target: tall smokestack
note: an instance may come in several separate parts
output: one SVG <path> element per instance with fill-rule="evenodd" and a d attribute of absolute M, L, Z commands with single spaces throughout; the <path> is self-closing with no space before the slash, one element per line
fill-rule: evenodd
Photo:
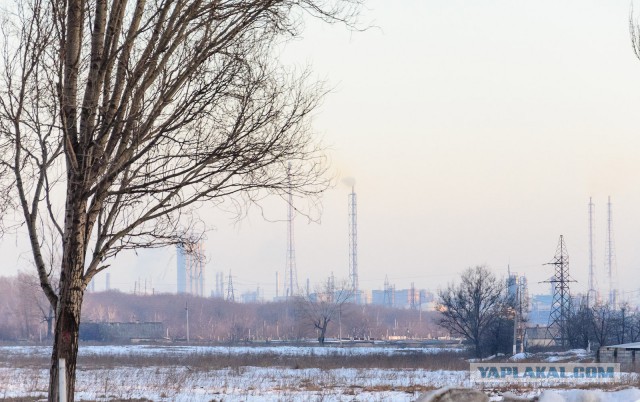
<path fill-rule="evenodd" d="M 589 224 L 589 266 L 588 289 L 587 298 L 588 306 L 591 307 L 596 304 L 597 300 L 596 281 L 595 277 L 594 254 L 594 219 L 595 207 L 592 201 L 592 198 L 590 197 L 588 206 Z"/>
<path fill-rule="evenodd" d="M 357 198 L 354 184 L 352 184 L 352 190 L 349 196 L 349 277 L 354 299 L 356 303 L 360 303 L 358 271 L 357 250 Z"/>

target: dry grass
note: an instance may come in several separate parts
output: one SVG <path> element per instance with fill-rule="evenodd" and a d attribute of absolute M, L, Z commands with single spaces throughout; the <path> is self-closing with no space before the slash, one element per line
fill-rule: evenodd
<path fill-rule="evenodd" d="M 317 368 L 324 369 L 349 368 L 413 369 L 440 370 L 467 370 L 469 366 L 464 355 L 448 351 L 435 354 L 426 353 L 419 350 L 407 350 L 400 353 L 390 355 L 381 350 L 381 352 L 363 355 L 346 355 L 338 352 L 319 355 L 290 356 L 274 353 L 246 354 L 187 353 L 180 355 L 159 353 L 151 355 L 105 355 L 79 356 L 78 361 L 78 368 L 83 369 L 124 367 L 173 366 L 186 366 L 194 370 L 204 369 L 208 370 L 229 368 L 236 369 L 243 367 L 287 367 L 297 369 Z M 30 367 L 46 367 L 49 363 L 49 358 L 42 356 L 4 356 L 0 357 L 0 364 L 9 367 L 21 368 Z"/>

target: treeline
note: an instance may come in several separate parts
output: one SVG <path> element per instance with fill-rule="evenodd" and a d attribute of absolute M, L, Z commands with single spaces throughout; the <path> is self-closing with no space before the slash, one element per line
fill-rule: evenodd
<path fill-rule="evenodd" d="M 16 277 L 0 277 L 0 316 L 0 340 L 38 340 L 50 337 L 53 312 L 50 308 L 47 300 L 34 277 L 21 273 Z"/>
<path fill-rule="evenodd" d="M 609 305 L 600 303 L 592 307 L 576 303 L 570 309 L 567 319 L 565 336 L 568 341 L 568 346 L 574 348 L 586 348 L 589 344 L 600 346 L 636 342 L 640 341 L 640 312 L 638 307 L 633 307 L 627 303 L 620 304 L 617 308 L 613 308 Z"/>
<path fill-rule="evenodd" d="M 189 334 L 192 341 L 236 342 L 246 340 L 292 340 L 317 337 L 317 332 L 311 320 L 301 312 L 300 306 L 296 302 L 238 303 L 218 298 L 205 298 L 182 294 L 135 295 L 116 291 L 86 293 L 82 311 L 82 322 L 162 322 L 166 328 L 170 339 L 186 339 L 187 307 L 189 312 Z M 340 314 L 332 318 L 327 330 L 327 337 L 341 337 L 386 339 L 390 337 L 424 338 L 444 336 L 448 333 L 434 322 L 436 313 L 368 305 L 357 305 L 346 303 L 341 308 Z M 0 308 L 3 318 L 0 322 L 0 341 L 34 341 L 45 340 L 51 336 L 52 313 L 47 301 L 34 278 L 24 274 L 14 277 L 0 277 Z"/>
<path fill-rule="evenodd" d="M 640 309 L 623 302 L 615 307 L 600 302 L 591 307 L 585 297 L 570 297 L 565 308 L 560 310 L 558 320 L 547 334 L 547 328 L 527 328 L 529 307 L 528 297 L 515 286 L 509 286 L 509 282 L 497 277 L 486 266 L 477 266 L 463 271 L 459 283 L 452 283 L 446 288 L 439 291 L 438 300 L 438 309 L 441 313 L 439 325 L 455 336 L 460 336 L 473 346 L 476 357 L 482 357 L 498 353 L 511 354 L 515 343 L 516 350 L 521 350 L 523 345 L 533 344 L 532 349 L 547 349 L 551 346 L 557 349 L 596 347 L 640 341 Z"/>
<path fill-rule="evenodd" d="M 106 322 L 162 322 L 168 330 L 169 337 L 173 339 L 186 339 L 186 308 L 189 312 L 189 327 L 191 340 L 224 342 L 231 341 L 280 339 L 285 340 L 294 340 L 304 338 L 317 338 L 317 333 L 312 321 L 302 312 L 298 302 L 238 303 L 218 298 L 205 298 L 182 294 L 135 295 L 112 291 L 87 294 L 82 314 L 83 321 Z M 435 324 L 433 318 L 435 313 L 429 313 L 412 310 L 391 309 L 379 306 L 344 304 L 338 317 L 333 317 L 327 332 L 329 337 L 345 337 L 385 339 L 389 336 L 405 336 L 409 338 L 425 338 L 443 335 L 444 331 Z"/>

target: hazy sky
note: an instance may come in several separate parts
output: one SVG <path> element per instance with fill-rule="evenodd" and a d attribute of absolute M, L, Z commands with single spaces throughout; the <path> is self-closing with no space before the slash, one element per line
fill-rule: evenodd
<path fill-rule="evenodd" d="M 283 62 L 311 66 L 316 76 L 333 88 L 314 118 L 315 131 L 330 148 L 329 155 L 337 176 L 355 178 L 358 197 L 360 287 L 380 290 L 386 276 L 399 288 L 415 286 L 434 290 L 455 279 L 468 266 L 486 264 L 499 274 L 506 274 L 507 266 L 528 277 L 534 291 L 544 288 L 536 283 L 552 275 L 551 267 L 541 265 L 552 260 L 560 233 L 566 238 L 576 290 L 587 289 L 587 206 L 590 195 L 596 205 L 595 269 L 604 272 L 607 196 L 612 196 L 614 233 L 619 281 L 625 297 L 637 296 L 640 285 L 640 235 L 640 63 L 631 50 L 628 22 L 630 7 L 629 1 L 604 0 L 558 1 L 544 0 L 529 1 L 382 0 L 368 1 L 361 20 L 376 27 L 362 32 L 352 32 L 340 25 L 328 26 L 310 20 L 302 40 L 291 42 L 282 56 Z M 268 222 L 255 210 L 238 223 L 214 211 L 202 211 L 207 223 L 217 228 L 207 236 L 207 289 L 213 288 L 215 271 L 231 272 L 237 293 L 260 286 L 268 299 L 275 294 L 275 272 L 285 273 L 286 223 Z M 310 223 L 301 217 L 295 222 L 298 282 L 319 282 L 332 271 L 339 277 L 348 277 L 348 186 L 338 185 L 323 196 L 321 223 Z M 126 256 L 113 262 L 112 286 L 130 291 L 136 278 L 146 279 L 158 290 L 175 290 L 175 252 L 168 250 Z M 265 212 L 271 220 L 286 219 L 286 204 L 270 200 Z M 21 247 L 12 239 L 4 239 L 3 252 Z M 5 262 L 5 274 L 14 273 L 16 263 Z M 98 277 L 97 290 L 104 288 L 104 277 Z M 24 269 L 27 264 L 23 258 L 16 264 Z"/>

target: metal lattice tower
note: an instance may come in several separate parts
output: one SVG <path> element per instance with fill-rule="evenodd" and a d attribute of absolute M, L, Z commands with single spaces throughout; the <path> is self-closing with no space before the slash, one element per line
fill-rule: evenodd
<path fill-rule="evenodd" d="M 551 283 L 554 291 L 546 338 L 555 341 L 555 346 L 565 347 L 568 341 L 566 328 L 567 320 L 570 310 L 570 297 L 569 282 L 576 282 L 570 279 L 569 272 L 569 258 L 564 241 L 563 237 L 561 234 L 553 261 L 544 265 L 553 265 L 555 273 L 553 278 L 546 282 Z"/>
<path fill-rule="evenodd" d="M 384 289 L 384 297 L 383 304 L 387 307 L 392 307 L 394 303 L 394 300 L 393 289 L 389 282 L 388 277 L 389 276 L 385 276 Z"/>
<path fill-rule="evenodd" d="M 592 201 L 592 198 L 590 197 L 588 206 L 589 224 L 589 271 L 588 284 L 587 303 L 590 308 L 597 302 L 596 279 L 595 275 L 594 254 L 594 219 L 595 207 Z"/>
<path fill-rule="evenodd" d="M 616 263 L 615 258 L 615 247 L 613 239 L 612 222 L 612 209 L 611 196 L 608 197 L 607 212 L 607 235 L 605 255 L 606 260 L 609 288 L 609 293 L 608 302 L 610 307 L 615 310 L 617 308 L 618 300 Z"/>
<path fill-rule="evenodd" d="M 293 226 L 295 214 L 294 213 L 293 200 L 290 177 L 291 164 L 289 162 L 287 173 L 289 182 L 288 203 L 287 234 L 287 248 L 284 291 L 284 295 L 287 299 L 298 294 L 298 290 L 297 273 L 295 257 L 294 236 L 294 226 Z"/>
<path fill-rule="evenodd" d="M 232 280 L 231 270 L 229 273 L 228 279 L 227 290 L 227 295 L 226 300 L 231 301 L 235 301 L 234 288 Z"/>
<path fill-rule="evenodd" d="M 358 267 L 357 254 L 357 197 L 355 191 L 355 186 L 352 186 L 352 191 L 349 195 L 349 277 L 354 299 L 357 303 L 360 301 L 359 292 Z"/>

